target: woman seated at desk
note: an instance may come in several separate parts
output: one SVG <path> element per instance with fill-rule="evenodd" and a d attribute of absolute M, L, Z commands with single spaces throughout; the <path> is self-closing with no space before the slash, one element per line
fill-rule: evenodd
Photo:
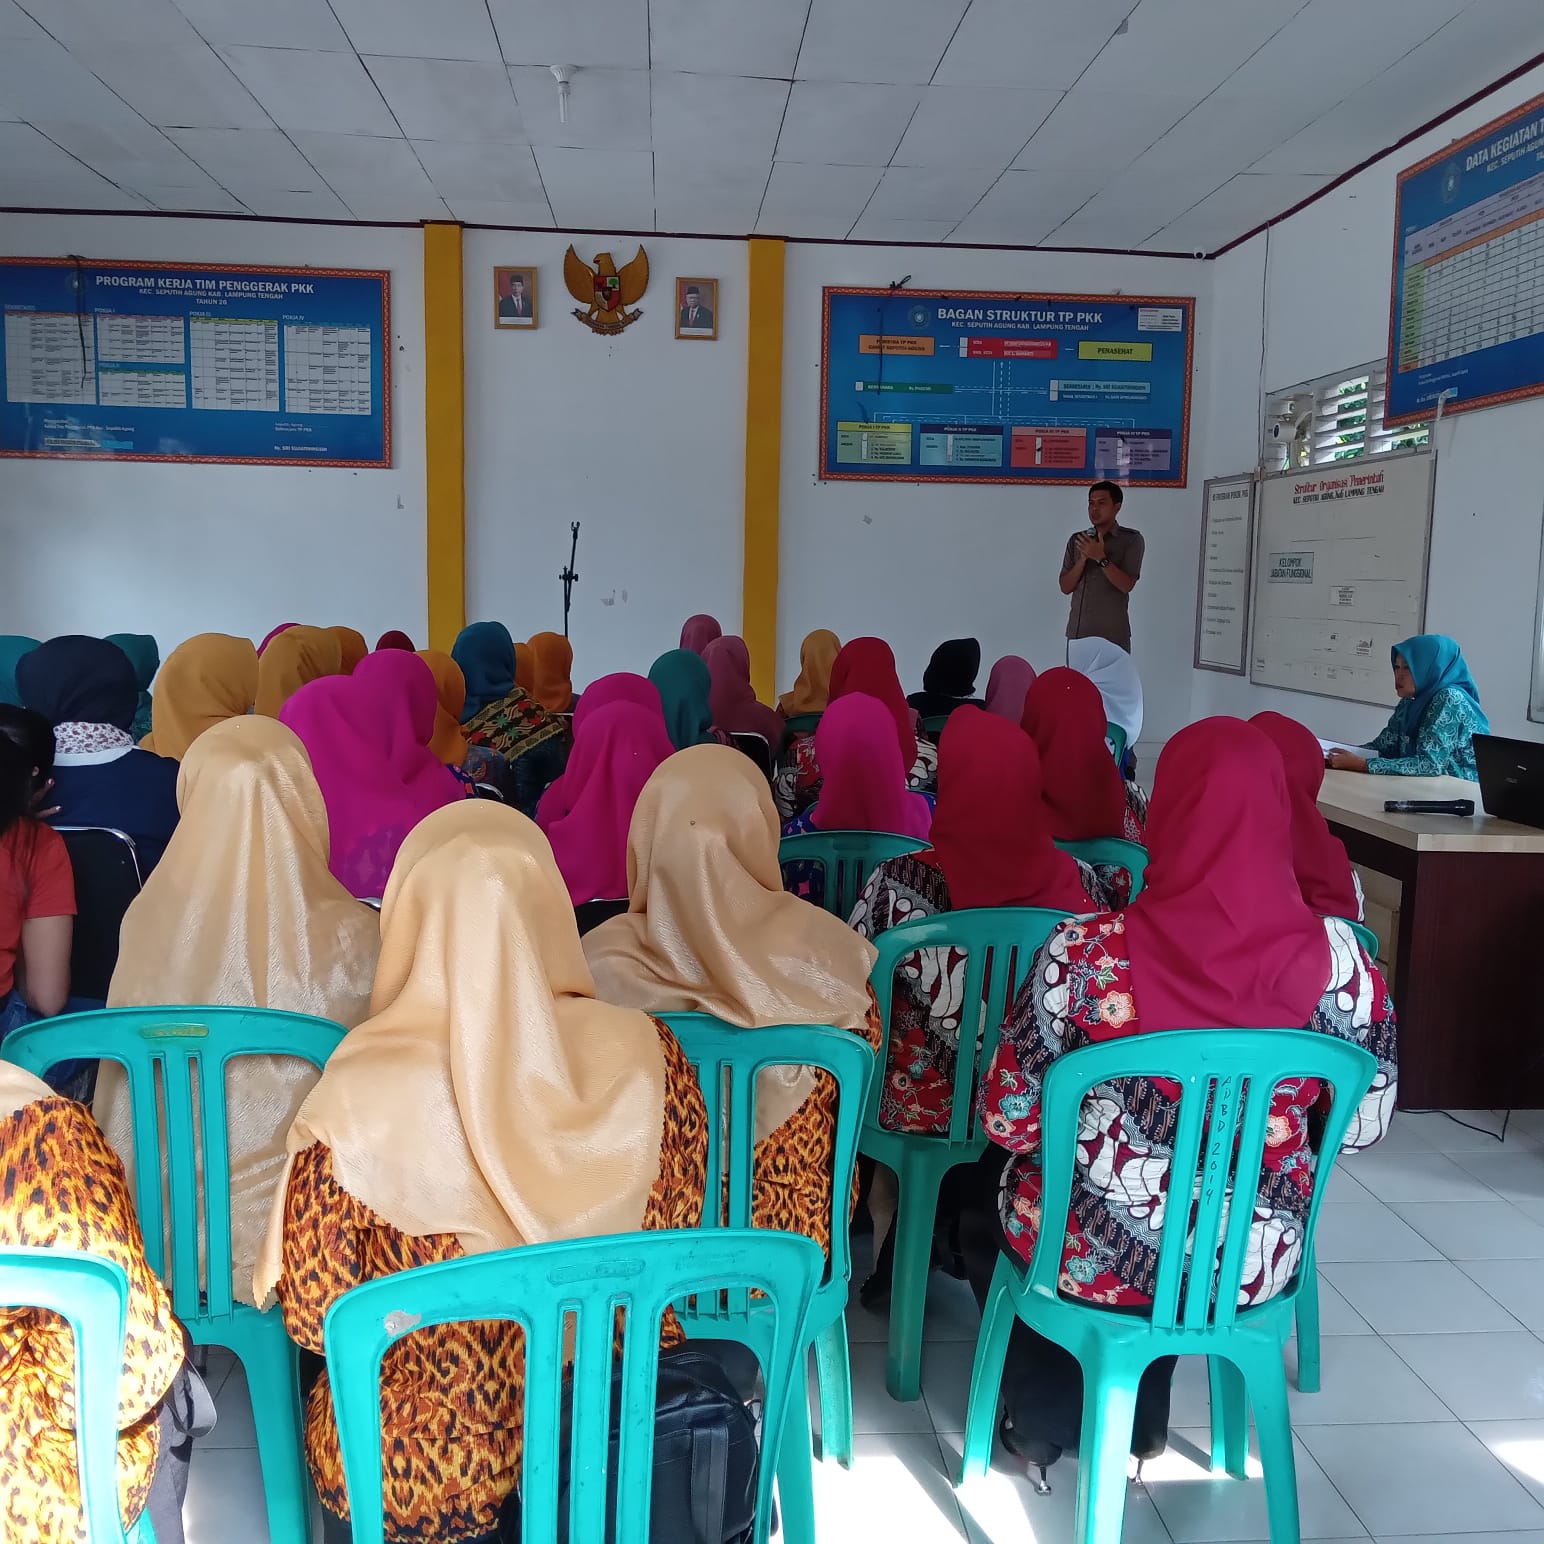
<path fill-rule="evenodd" d="M 1489 733 L 1489 722 L 1480 705 L 1479 694 L 1457 642 L 1443 635 L 1420 635 L 1406 640 L 1393 650 L 1394 680 L 1399 702 L 1387 725 L 1370 745 L 1365 746 L 1366 757 L 1344 749 L 1330 750 L 1325 760 L 1333 770 L 1412 776 L 1452 776 L 1475 781 L 1477 773 L 1472 737 L 1477 733 Z"/>

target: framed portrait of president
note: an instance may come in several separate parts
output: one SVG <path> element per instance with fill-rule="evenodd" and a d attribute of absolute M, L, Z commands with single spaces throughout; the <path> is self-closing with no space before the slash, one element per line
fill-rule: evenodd
<path fill-rule="evenodd" d="M 537 325 L 537 270 L 533 267 L 496 267 L 494 271 L 495 279 L 495 326 L 502 329 L 534 329 Z"/>
<path fill-rule="evenodd" d="M 718 336 L 718 280 L 711 278 L 677 278 L 675 282 L 675 300 L 677 311 L 676 338 L 715 341 Z"/>

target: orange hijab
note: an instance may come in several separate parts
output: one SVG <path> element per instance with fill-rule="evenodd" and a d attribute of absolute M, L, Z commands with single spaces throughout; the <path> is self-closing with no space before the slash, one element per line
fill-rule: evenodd
<path fill-rule="evenodd" d="M 819 629 L 808 634 L 801 645 L 801 670 L 793 688 L 781 696 L 778 706 L 787 717 L 823 712 L 828 705 L 831 671 L 841 647 L 839 637 L 831 630 Z"/>
<path fill-rule="evenodd" d="M 257 696 L 260 664 L 255 647 L 248 638 L 208 632 L 188 639 L 176 648 L 161 667 L 152 695 L 152 731 L 141 743 L 143 749 L 180 761 L 199 735 L 224 720 L 249 714 Z"/>
<path fill-rule="evenodd" d="M 540 632 L 529 640 L 533 661 L 533 684 L 529 689 L 530 693 L 542 707 L 554 712 L 567 712 L 572 706 L 574 695 L 570 674 L 574 654 L 570 641 L 562 635 L 552 632 Z M 519 683 L 517 654 L 517 685 Z"/>
<path fill-rule="evenodd" d="M 363 635 L 355 629 L 344 626 L 331 626 L 325 630 L 336 636 L 339 643 L 342 657 L 340 674 L 351 675 L 356 666 L 365 658 L 370 651 Z"/>
<path fill-rule="evenodd" d="M 429 667 L 434 677 L 437 697 L 437 706 L 434 732 L 428 747 L 437 759 L 451 766 L 460 766 L 466 758 L 468 744 L 460 723 L 467 693 L 464 674 L 451 656 L 443 651 L 432 648 L 416 651 Z"/>
<path fill-rule="evenodd" d="M 529 643 L 516 642 L 514 646 L 515 652 L 515 684 L 527 693 L 532 691 L 535 681 L 535 656 Z"/>
<path fill-rule="evenodd" d="M 343 666 L 342 646 L 335 634 L 327 629 L 295 624 L 273 637 L 260 656 L 255 713 L 277 718 L 280 707 L 302 686 L 324 676 L 341 674 Z"/>

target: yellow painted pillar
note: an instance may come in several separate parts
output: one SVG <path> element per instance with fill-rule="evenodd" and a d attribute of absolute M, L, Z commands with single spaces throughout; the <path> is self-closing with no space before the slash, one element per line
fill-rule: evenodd
<path fill-rule="evenodd" d="M 427 581 L 430 646 L 448 651 L 465 622 L 464 346 L 462 226 L 443 222 L 424 225 L 425 407 L 427 529 Z"/>
<path fill-rule="evenodd" d="M 743 632 L 751 654 L 753 683 L 762 701 L 775 701 L 779 558 L 779 520 L 785 243 L 779 239 L 758 238 L 749 240 L 749 270 L 744 519 Z"/>

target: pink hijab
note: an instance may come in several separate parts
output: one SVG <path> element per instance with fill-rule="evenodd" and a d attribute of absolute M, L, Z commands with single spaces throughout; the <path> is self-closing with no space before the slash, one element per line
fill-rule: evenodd
<path fill-rule="evenodd" d="M 260 658 L 264 651 L 273 639 L 290 628 L 301 625 L 295 622 L 286 622 L 280 624 L 272 629 L 257 646 L 257 653 Z"/>
<path fill-rule="evenodd" d="M 864 693 L 854 692 L 830 702 L 815 732 L 815 752 L 823 777 L 818 799 L 810 817 L 821 831 L 850 829 L 880 831 L 924 839 L 928 838 L 933 812 L 925 796 L 908 791 L 894 717 L 886 704 Z"/>
<path fill-rule="evenodd" d="M 674 751 L 660 712 L 624 701 L 603 706 L 591 715 L 575 741 L 565 774 L 567 809 L 554 819 L 544 800 L 538 815 L 575 907 L 592 900 L 625 897 L 628 893 L 627 844 L 633 809 L 646 781 Z"/>
<path fill-rule="evenodd" d="M 743 638 L 735 635 L 725 635 L 708 644 L 703 655 L 711 673 L 710 703 L 715 727 L 729 734 L 751 733 L 763 736 L 774 753 L 779 749 L 783 738 L 784 722 L 773 709 L 757 701 L 750 677 L 750 659 L 748 647 Z"/>
<path fill-rule="evenodd" d="M 722 636 L 721 624 L 709 614 L 695 614 L 687 619 L 682 628 L 679 647 L 702 655 L 709 644 Z"/>
<path fill-rule="evenodd" d="M 985 710 L 1019 725 L 1022 719 L 1025 696 L 1038 675 L 1035 668 L 1026 660 L 1018 656 L 1008 655 L 999 659 L 992 667 L 985 694 Z"/>
<path fill-rule="evenodd" d="M 356 898 L 382 897 L 399 847 L 415 825 L 432 811 L 466 797 L 464 785 L 426 748 L 433 733 L 437 695 L 432 672 L 416 655 L 392 651 L 371 657 L 371 669 L 350 677 L 324 677 L 301 688 L 282 706 L 279 719 L 303 741 L 326 804 L 331 842 L 330 870 Z"/>
<path fill-rule="evenodd" d="M 664 724 L 662 700 L 657 687 L 645 676 L 628 672 L 618 672 L 601 677 L 584 690 L 573 712 L 572 731 L 576 737 L 588 718 L 601 708 L 619 702 L 627 702 L 654 711 Z"/>

